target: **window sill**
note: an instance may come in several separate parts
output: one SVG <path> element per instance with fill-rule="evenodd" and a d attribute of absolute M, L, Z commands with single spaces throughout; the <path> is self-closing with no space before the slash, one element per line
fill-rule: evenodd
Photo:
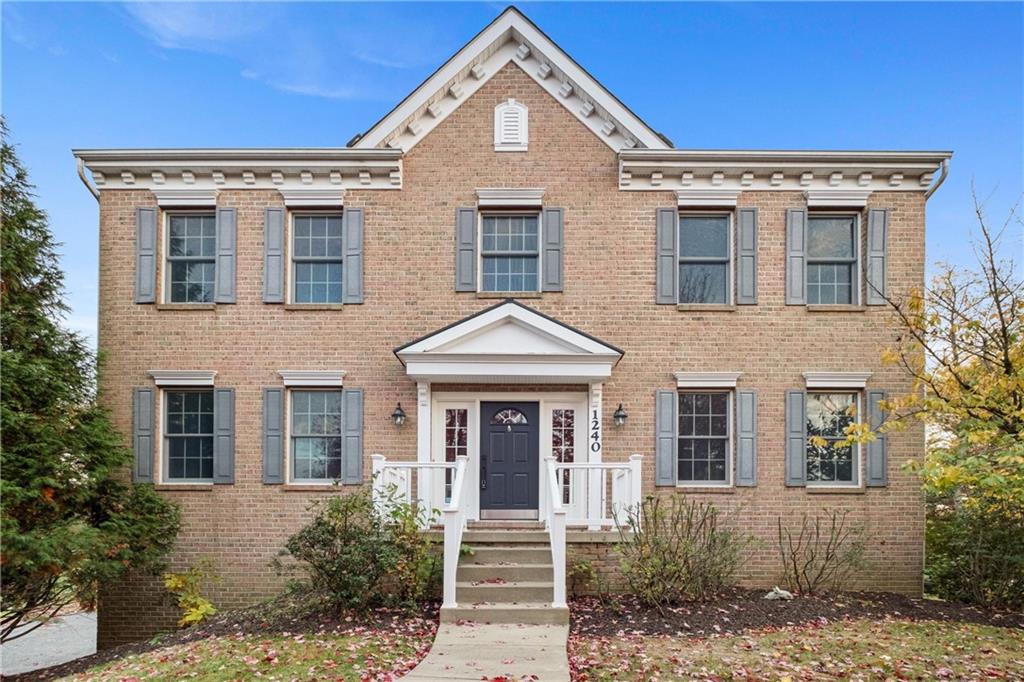
<path fill-rule="evenodd" d="M 345 488 L 351 488 L 352 484 L 347 485 L 338 483 L 337 485 L 331 484 L 307 483 L 287 483 L 280 487 L 287 492 L 338 492 Z"/>
<path fill-rule="evenodd" d="M 212 491 L 215 487 L 213 483 L 183 483 L 179 484 L 171 483 L 158 483 L 154 485 L 154 490 L 161 491 L 198 492 L 196 491 L 208 492 Z"/>
<path fill-rule="evenodd" d="M 736 494 L 736 488 L 730 485 L 714 486 L 704 486 L 677 484 L 676 487 L 677 491 L 683 493 L 706 494 Z"/>
<path fill-rule="evenodd" d="M 858 495 L 866 493 L 866 488 L 859 486 L 851 486 L 847 487 L 841 486 L 805 486 L 806 492 L 810 494 L 853 495 Z"/>
<path fill-rule="evenodd" d="M 209 311 L 216 310 L 218 304 L 212 303 L 157 303 L 155 309 L 163 311 Z"/>
<path fill-rule="evenodd" d="M 818 313 L 841 312 L 848 313 L 862 313 L 866 311 L 866 307 L 859 305 L 806 305 L 807 312 Z"/>
<path fill-rule="evenodd" d="M 538 299 L 542 297 L 542 292 L 477 292 L 475 297 L 482 299 L 505 299 L 509 298 L 532 299 Z"/>
<path fill-rule="evenodd" d="M 345 304 L 335 303 L 337 304 L 314 304 L 290 303 L 283 305 L 283 309 L 291 311 L 318 311 L 331 310 L 340 311 L 344 309 Z"/>
<path fill-rule="evenodd" d="M 733 305 L 705 304 L 677 304 L 677 310 L 683 312 L 735 312 L 737 306 Z"/>

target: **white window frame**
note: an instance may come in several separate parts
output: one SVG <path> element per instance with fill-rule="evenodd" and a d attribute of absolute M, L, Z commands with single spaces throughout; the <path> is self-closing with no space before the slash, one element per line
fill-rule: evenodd
<path fill-rule="evenodd" d="M 861 246 L 862 234 L 862 213 L 858 211 L 826 210 L 821 210 L 810 208 L 807 213 L 807 241 L 808 245 L 812 219 L 819 217 L 833 217 L 854 218 L 854 227 L 853 246 L 854 250 L 853 271 L 851 278 L 851 302 L 830 304 L 808 303 L 808 305 L 815 306 L 821 305 L 828 306 L 832 305 L 856 307 L 861 305 L 863 280 L 862 267 L 862 250 Z M 804 289 L 809 295 L 808 280 L 809 266 L 813 264 L 808 247 L 804 277 Z M 828 262 L 828 259 L 815 259 L 816 262 Z"/>
<path fill-rule="evenodd" d="M 544 230 L 543 211 L 541 207 L 534 208 L 515 208 L 503 210 L 499 208 L 477 210 L 477 235 L 476 242 L 477 274 L 477 292 L 489 295 L 513 297 L 518 294 L 529 294 L 533 295 L 542 293 L 543 261 L 543 244 Z M 484 288 L 484 277 L 483 264 L 484 260 L 483 247 L 483 226 L 485 217 L 504 217 L 506 216 L 536 216 L 538 225 L 537 244 L 537 286 L 535 290 L 515 291 L 489 291 Z"/>
<path fill-rule="evenodd" d="M 174 486 L 214 486 L 214 478 L 204 479 L 170 479 L 169 474 L 169 462 L 167 448 L 167 418 L 166 407 L 167 401 L 166 392 L 200 392 L 207 391 L 213 393 L 216 389 L 212 383 L 203 384 L 157 386 L 156 399 L 159 418 L 157 422 L 159 430 L 157 444 L 157 480 L 159 485 Z M 216 398 L 214 394 L 214 428 L 216 432 Z"/>
<path fill-rule="evenodd" d="M 726 470 L 726 481 L 684 481 L 680 480 L 678 468 L 678 450 L 676 456 L 676 488 L 734 488 L 734 462 L 735 440 L 737 436 L 735 429 L 735 388 L 684 386 L 677 386 L 676 391 L 677 409 L 677 417 L 674 427 L 677 446 L 679 441 L 682 437 L 679 432 L 678 407 L 679 396 L 684 393 L 699 394 L 725 394 L 727 398 Z"/>
<path fill-rule="evenodd" d="M 285 410 L 283 435 L 284 439 L 283 448 L 283 455 L 285 470 L 285 485 L 321 487 L 326 486 L 342 486 L 341 478 L 335 479 L 330 478 L 314 479 L 294 478 L 292 466 L 293 461 L 292 444 L 292 395 L 294 391 L 309 392 L 328 392 L 332 391 L 343 393 L 343 386 L 339 384 L 330 386 L 294 384 L 285 387 L 284 406 Z M 344 410 L 342 416 L 342 439 L 344 439 Z M 342 450 L 342 466 L 344 466 L 344 454 Z"/>
<path fill-rule="evenodd" d="M 860 443 L 851 444 L 852 452 L 852 470 L 855 474 L 856 481 L 842 482 L 838 481 L 824 482 L 807 480 L 807 458 L 810 435 L 806 433 L 806 413 L 805 420 L 804 470 L 803 474 L 805 483 L 805 487 L 816 488 L 861 489 L 864 484 L 862 466 L 862 448 Z M 853 395 L 855 400 L 856 414 L 857 421 L 861 419 L 863 406 L 863 389 L 816 387 L 805 389 L 805 396 L 812 394 L 834 394 Z"/>
<path fill-rule="evenodd" d="M 689 209 L 679 209 L 679 234 L 676 235 L 677 245 L 675 266 L 677 270 L 677 283 L 675 295 L 677 304 L 688 306 L 733 306 L 735 299 L 735 237 L 734 232 L 736 223 L 734 211 Z M 726 301 L 722 303 L 683 303 L 680 299 L 681 273 L 679 271 L 683 263 L 681 230 L 684 218 L 724 217 L 728 219 L 727 233 L 728 237 L 726 271 L 727 280 L 726 285 Z M 696 256 L 694 262 L 699 262 Z"/>
<path fill-rule="evenodd" d="M 217 216 L 216 207 L 204 207 L 188 208 L 183 207 L 172 209 L 160 208 L 161 217 L 160 224 L 161 235 L 160 240 L 162 251 L 160 260 L 162 268 L 160 302 L 164 304 L 191 306 L 207 306 L 215 304 L 216 296 L 217 252 L 217 228 L 216 224 Z M 170 222 L 172 216 L 189 216 L 191 215 L 213 215 L 214 221 L 215 254 L 211 259 L 214 266 L 214 298 L 207 302 L 201 302 L 171 301 L 171 273 L 170 240 Z"/>
<path fill-rule="evenodd" d="M 288 208 L 287 228 L 285 238 L 285 255 L 288 265 L 285 287 L 286 291 L 286 299 L 290 305 L 314 307 L 328 305 L 332 306 L 343 304 L 345 294 L 344 285 L 345 275 L 344 252 L 344 207 L 333 208 Z M 342 266 L 342 300 L 335 303 L 296 302 L 295 296 L 296 266 L 293 243 L 295 231 L 294 221 L 296 216 L 340 216 L 342 220 L 342 254 L 341 258 Z"/>

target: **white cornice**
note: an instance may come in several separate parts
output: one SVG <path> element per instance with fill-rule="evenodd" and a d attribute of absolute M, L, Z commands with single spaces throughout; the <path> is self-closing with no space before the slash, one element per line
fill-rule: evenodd
<path fill-rule="evenodd" d="M 354 148 L 365 149 L 387 146 L 408 151 L 507 64 L 514 63 L 550 94 L 613 150 L 635 147 L 668 149 L 666 142 L 585 71 L 514 7 L 510 7 L 461 49 L 388 114 L 355 141 Z"/>
<path fill-rule="evenodd" d="M 86 165 L 98 189 L 150 189 L 203 191 L 233 189 L 400 189 L 402 185 L 402 154 L 399 150 L 380 149 L 317 148 L 287 149 L 108 149 L 74 150 L 74 155 Z"/>
<path fill-rule="evenodd" d="M 341 370 L 282 370 L 278 372 L 286 387 L 341 387 L 346 372 Z"/>
<path fill-rule="evenodd" d="M 217 189 L 170 189 L 163 187 L 156 187 L 152 190 L 160 207 L 212 207 L 216 205 Z"/>
<path fill-rule="evenodd" d="M 294 208 L 311 207 L 340 207 L 344 206 L 345 191 L 342 187 L 329 189 L 317 188 L 297 187 L 295 188 L 284 188 L 280 190 L 286 206 Z"/>
<path fill-rule="evenodd" d="M 694 188 L 676 190 L 677 202 L 680 208 L 691 207 L 736 207 L 740 189 Z"/>
<path fill-rule="evenodd" d="M 157 386 L 164 387 L 214 387 L 214 378 L 218 372 L 211 370 L 149 370 L 148 374 L 153 378 Z"/>
<path fill-rule="evenodd" d="M 741 372 L 674 372 L 678 388 L 735 388 L 737 384 Z"/>
<path fill-rule="evenodd" d="M 942 163 L 950 158 L 951 152 L 834 151 L 722 150 L 665 150 L 635 149 L 619 152 L 619 185 L 622 190 L 687 190 L 708 189 L 750 191 L 788 191 L 814 192 L 820 197 L 829 196 L 820 192 L 846 192 L 842 196 L 846 201 L 856 197 L 848 192 L 895 191 L 927 191 Z"/>
<path fill-rule="evenodd" d="M 852 388 L 863 389 L 872 373 L 868 372 L 803 372 L 807 389 L 847 389 Z"/>
<path fill-rule="evenodd" d="M 477 188 L 478 206 L 483 207 L 540 207 L 545 189 L 541 188 Z"/>

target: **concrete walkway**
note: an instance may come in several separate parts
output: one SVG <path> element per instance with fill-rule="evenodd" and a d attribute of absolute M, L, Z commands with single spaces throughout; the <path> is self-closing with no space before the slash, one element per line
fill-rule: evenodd
<path fill-rule="evenodd" d="M 511 680 L 527 679 L 542 682 L 566 682 L 570 679 L 567 652 L 568 625 L 479 624 L 466 623 L 462 624 L 442 624 L 437 633 L 434 644 L 426 657 L 418 666 L 402 679 L 411 682 L 429 682 L 439 680 L 471 680 L 478 681 L 502 676 Z"/>
<path fill-rule="evenodd" d="M 4 676 L 27 672 L 67 662 L 96 652 L 96 613 L 84 612 L 58 617 L 22 637 L 0 646 L 0 671 Z"/>

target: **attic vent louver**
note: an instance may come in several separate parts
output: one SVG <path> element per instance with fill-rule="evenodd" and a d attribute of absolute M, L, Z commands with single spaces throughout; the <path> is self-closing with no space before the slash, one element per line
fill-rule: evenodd
<path fill-rule="evenodd" d="M 494 139 L 495 151 L 526 151 L 528 144 L 528 111 L 526 106 L 513 99 L 509 99 L 495 107 L 495 135 Z"/>

